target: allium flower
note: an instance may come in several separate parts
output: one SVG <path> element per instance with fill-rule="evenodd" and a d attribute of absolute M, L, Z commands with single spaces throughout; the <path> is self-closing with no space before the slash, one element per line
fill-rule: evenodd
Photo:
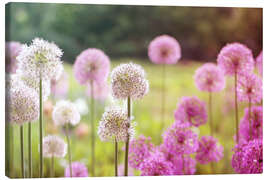
<path fill-rule="evenodd" d="M 43 153 L 44 157 L 64 157 L 66 155 L 67 151 L 67 145 L 60 137 L 53 135 L 49 135 L 43 138 Z"/>
<path fill-rule="evenodd" d="M 263 52 L 262 50 L 258 56 L 257 55 L 256 62 L 256 67 L 257 67 L 259 72 L 262 77 L 263 73 Z"/>
<path fill-rule="evenodd" d="M 182 98 L 178 104 L 178 106 L 174 113 L 175 120 L 178 122 L 183 123 L 187 123 L 191 125 L 193 125 L 197 127 L 207 122 L 207 113 L 205 103 L 197 98 L 198 97 L 192 96 L 194 97 L 182 97 Z"/>
<path fill-rule="evenodd" d="M 234 148 L 234 152 L 232 159 L 232 166 L 237 173 L 246 174 L 253 174 L 262 173 L 263 171 L 263 144 L 262 139 L 255 139 L 246 143 L 238 145 Z"/>
<path fill-rule="evenodd" d="M 112 108 L 107 108 L 103 114 L 102 118 L 99 123 L 98 132 L 99 138 L 103 141 L 113 141 L 116 139 L 117 142 L 123 141 L 124 143 L 127 139 L 128 135 L 130 136 L 130 140 L 133 137 L 134 133 L 133 125 L 131 123 L 127 115 L 126 111 L 118 107 L 110 107 Z"/>
<path fill-rule="evenodd" d="M 61 100 L 57 102 L 53 110 L 53 113 L 52 118 L 56 126 L 57 125 L 64 125 L 68 123 L 75 125 L 79 123 L 80 119 L 80 114 L 77 109 L 75 105 L 72 103 L 68 101 L 64 100 Z"/>
<path fill-rule="evenodd" d="M 145 159 L 149 157 L 151 152 L 154 150 L 154 146 L 151 142 L 151 138 L 149 137 L 147 137 L 147 138 L 142 135 L 137 139 L 133 139 L 131 142 L 130 140 L 129 155 L 128 161 L 130 166 L 136 169 L 140 169 L 139 168 L 141 164 L 144 160 Z"/>
<path fill-rule="evenodd" d="M 87 168 L 83 163 L 77 162 L 72 162 L 71 166 L 72 168 L 72 177 L 88 177 L 88 172 Z M 65 172 L 65 177 L 70 177 L 70 171 L 69 167 L 70 166 L 66 167 Z"/>
<path fill-rule="evenodd" d="M 225 86 L 225 79 L 223 71 L 217 66 L 215 64 L 211 63 L 207 63 L 197 69 L 194 77 L 197 88 L 202 91 L 213 92 L 217 92 L 222 90 Z"/>
<path fill-rule="evenodd" d="M 251 73 L 254 67 L 254 63 L 253 58 L 252 51 L 244 45 L 239 43 L 231 43 L 222 48 L 219 54 L 217 59 L 218 65 L 224 72 L 227 75 L 233 75 L 236 73 Z"/>
<path fill-rule="evenodd" d="M 161 35 L 152 40 L 148 48 L 148 55 L 150 59 L 153 63 L 160 64 L 176 64 L 177 62 L 181 57 L 181 48 L 179 44 L 176 39 L 170 36 L 166 35 Z"/>
<path fill-rule="evenodd" d="M 122 164 L 118 166 L 118 176 L 124 176 L 124 164 Z M 129 167 L 128 170 L 128 176 L 134 176 L 134 169 Z"/>
<path fill-rule="evenodd" d="M 67 73 L 63 71 L 63 72 L 58 80 L 52 79 L 51 82 L 51 91 L 54 96 L 61 97 L 65 97 L 66 93 L 67 94 L 69 86 L 68 75 Z"/>
<path fill-rule="evenodd" d="M 197 151 L 198 147 L 198 135 L 188 128 L 186 124 L 174 123 L 163 135 L 163 143 L 167 150 L 168 149 L 169 149 L 171 153 L 176 155 L 179 154 L 191 154 Z"/>
<path fill-rule="evenodd" d="M 110 65 L 110 61 L 108 56 L 102 51 L 98 49 L 93 48 L 89 48 L 81 52 L 81 54 L 77 57 L 73 67 L 74 73 L 76 79 L 80 84 L 84 85 L 90 82 L 91 81 L 102 82 L 107 79 L 108 73 L 109 75 Z"/>
<path fill-rule="evenodd" d="M 93 91 L 94 99 L 101 100 L 101 101 L 107 98 L 108 95 L 110 91 L 110 88 L 108 84 L 107 83 L 107 82 L 98 83 L 94 82 L 93 85 Z M 91 96 L 90 85 L 87 85 L 87 89 L 86 94 L 89 96 Z"/>
<path fill-rule="evenodd" d="M 249 114 L 249 108 L 245 108 L 245 111 L 244 116 L 240 122 L 239 129 L 240 142 L 244 143 L 252 139 L 257 139 L 262 138 L 263 134 L 263 110 L 262 106 L 252 106 L 251 109 L 251 116 L 250 118 L 252 131 L 250 131 Z M 250 133 L 252 133 L 251 136 L 250 138 Z"/>
<path fill-rule="evenodd" d="M 219 146 L 218 143 L 217 139 L 216 139 L 211 136 L 202 136 L 199 142 L 199 147 L 196 153 L 196 159 L 199 163 L 204 164 L 206 164 L 213 161 L 218 162 L 222 157 L 223 159 L 223 148 L 220 144 Z"/>
<path fill-rule="evenodd" d="M 145 79 L 145 73 L 142 67 L 136 64 L 130 63 L 126 64 L 122 64 L 118 66 L 114 69 L 113 70 L 111 74 L 112 94 L 115 98 L 120 99 L 125 99 L 129 97 L 133 99 L 141 98 L 146 94 L 148 93 L 149 87 L 148 80 Z"/>
<path fill-rule="evenodd" d="M 5 47 L 5 58 L 6 68 L 6 72 L 11 73 L 15 73 L 17 68 L 17 61 L 16 59 L 19 54 L 21 50 L 21 45 L 22 47 L 21 43 L 13 41 L 9 42 L 6 42 Z"/>
<path fill-rule="evenodd" d="M 160 151 L 156 151 L 152 153 L 151 154 L 151 155 L 142 162 L 140 168 L 142 177 L 143 176 L 152 176 L 169 175 L 173 175 L 173 165 L 171 162 L 167 161 L 166 160 L 163 154 L 164 153 L 158 152 Z"/>
<path fill-rule="evenodd" d="M 250 101 L 253 103 L 257 103 L 261 101 L 262 97 L 262 79 L 260 79 L 257 75 L 253 74 L 244 74 L 240 76 L 237 83 L 237 87 L 238 99 L 240 101 L 244 101 L 248 102 Z"/>
<path fill-rule="evenodd" d="M 24 45 L 22 48 L 22 50 L 17 58 L 20 71 L 21 69 L 25 75 L 39 79 L 41 76 L 43 80 L 44 79 L 48 80 L 53 79 L 51 78 L 57 79 L 60 77 L 62 68 L 62 63 L 60 59 L 63 53 L 61 49 L 57 48 L 59 47 L 53 43 L 49 43 L 49 42 L 39 38 L 35 38 L 30 46 Z"/>

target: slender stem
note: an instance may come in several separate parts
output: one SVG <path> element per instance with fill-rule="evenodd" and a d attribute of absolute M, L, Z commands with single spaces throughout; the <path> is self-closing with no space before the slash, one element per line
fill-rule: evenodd
<path fill-rule="evenodd" d="M 251 115 L 251 100 L 249 97 L 248 105 L 249 117 L 248 115 L 249 123 L 249 140 L 253 139 L 252 138 L 252 128 Z"/>
<path fill-rule="evenodd" d="M 28 157 L 29 159 L 28 164 L 29 174 L 29 178 L 32 178 L 32 142 L 31 135 L 32 137 L 31 132 L 31 122 L 29 122 L 28 125 Z"/>
<path fill-rule="evenodd" d="M 91 123 L 91 140 L 92 152 L 91 150 L 92 154 L 92 173 L 94 177 L 95 175 L 95 118 L 94 120 L 95 116 L 95 111 L 94 94 L 94 85 L 93 81 L 90 81 L 90 95 L 91 93 L 90 106 L 91 110 L 90 111 L 91 121 L 90 119 Z"/>
<path fill-rule="evenodd" d="M 40 75 L 40 80 L 39 84 L 40 82 L 39 91 L 40 99 L 39 101 L 40 105 L 40 109 L 39 126 L 40 142 L 39 141 L 40 147 L 39 146 L 40 151 L 40 178 L 44 177 L 43 176 L 43 141 L 42 143 L 43 139 L 43 107 L 42 90 L 42 79 Z"/>
<path fill-rule="evenodd" d="M 20 127 L 20 139 L 21 153 L 21 170 L 22 178 L 25 178 L 24 167 L 24 150 L 23 149 L 24 141 L 23 126 L 22 124 Z"/>
<path fill-rule="evenodd" d="M 124 176 L 128 176 L 128 161 L 129 145 L 129 133 L 127 136 L 127 139 L 125 147 L 125 163 Z M 131 117 L 131 100 L 129 96 L 127 99 L 127 109 L 129 121 L 132 119 L 130 119 Z"/>
<path fill-rule="evenodd" d="M 214 174 L 214 166 L 213 162 L 210 162 L 211 169 L 211 173 Z"/>
<path fill-rule="evenodd" d="M 182 172 L 184 176 L 185 174 L 185 163 L 184 154 L 182 154 Z"/>
<path fill-rule="evenodd" d="M 9 151 L 10 155 L 10 172 L 11 170 L 10 175 L 10 177 L 14 177 L 14 157 L 13 159 L 14 155 L 14 131 L 13 126 L 10 125 L 12 124 L 9 124 L 10 128 L 10 153 Z"/>
<path fill-rule="evenodd" d="M 235 72 L 235 89 L 234 87 L 235 91 L 235 121 L 236 125 L 235 123 L 236 128 L 235 126 L 236 130 L 236 135 L 237 143 L 239 143 L 239 139 L 238 126 L 239 122 L 238 121 L 238 104 L 237 100 L 238 102 L 237 93 L 237 72 Z"/>
<path fill-rule="evenodd" d="M 115 137 L 115 176 L 118 176 L 118 143 Z"/>
<path fill-rule="evenodd" d="M 7 120 L 5 122 L 5 155 L 6 153 L 5 162 L 5 172 L 6 176 L 10 177 L 10 170 L 11 172 L 10 163 L 10 156 L 11 158 L 10 151 L 10 134 L 11 126 Z"/>
<path fill-rule="evenodd" d="M 209 105 L 209 108 L 208 106 L 209 110 L 209 119 L 210 131 L 210 135 L 213 136 L 213 131 L 214 131 L 213 127 L 212 112 L 212 94 L 213 93 L 209 92 L 209 103 L 208 101 Z"/>
<path fill-rule="evenodd" d="M 163 130 L 165 122 L 164 123 L 165 119 L 164 121 L 165 117 L 165 113 L 166 101 L 165 96 L 166 92 L 165 94 L 166 89 L 165 88 L 166 72 L 166 65 L 164 64 L 162 64 L 162 85 L 161 100 L 161 130 Z"/>
<path fill-rule="evenodd" d="M 68 145 L 68 157 L 69 163 L 70 177 L 72 177 L 72 173 L 71 158 L 71 149 L 70 142 L 69 133 L 68 132 L 69 124 L 67 124 L 65 128 L 66 130 L 66 137 Z"/>
<path fill-rule="evenodd" d="M 54 156 L 52 156 L 51 159 L 51 177 L 54 177 Z"/>

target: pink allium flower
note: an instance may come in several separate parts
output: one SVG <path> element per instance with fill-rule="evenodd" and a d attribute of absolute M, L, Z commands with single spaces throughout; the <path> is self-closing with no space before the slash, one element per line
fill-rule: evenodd
<path fill-rule="evenodd" d="M 198 97 L 192 96 L 194 97 L 182 97 L 182 98 L 178 104 L 178 106 L 174 113 L 175 120 L 178 122 L 185 123 L 189 123 L 187 124 L 193 125 L 197 127 L 207 122 L 207 113 L 205 103 L 197 98 Z"/>
<path fill-rule="evenodd" d="M 90 48 L 85 50 L 77 57 L 73 67 L 74 73 L 76 79 L 80 84 L 84 85 L 88 83 L 92 80 L 93 81 L 101 82 L 106 80 L 108 76 L 110 68 L 110 61 L 108 56 L 102 51 L 98 49 L 92 48 Z"/>
<path fill-rule="evenodd" d="M 108 82 L 104 82 L 98 83 L 94 82 L 93 85 L 93 93 L 94 99 L 100 100 L 101 101 L 106 99 L 110 92 L 110 88 L 108 84 L 106 83 Z M 87 89 L 86 92 L 87 96 L 91 96 L 90 85 L 91 84 L 87 85 Z"/>
<path fill-rule="evenodd" d="M 139 168 L 141 164 L 144 160 L 145 159 L 149 157 L 151 152 L 153 151 L 154 147 L 155 146 L 151 143 L 151 139 L 152 138 L 148 137 L 147 138 L 142 135 L 137 139 L 132 139 L 134 140 L 130 141 L 129 153 L 129 157 L 128 161 L 130 166 L 136 169 L 140 169 Z"/>
<path fill-rule="evenodd" d="M 83 163 L 77 162 L 72 162 L 71 166 L 72 168 L 72 177 L 88 177 L 88 172 L 87 168 Z M 70 177 L 70 169 L 68 165 L 65 170 L 65 177 Z"/>
<path fill-rule="evenodd" d="M 122 164 L 118 166 L 118 176 L 124 176 L 124 164 Z M 134 169 L 130 167 L 128 169 L 128 176 L 134 176 Z"/>
<path fill-rule="evenodd" d="M 257 67 L 259 72 L 262 77 L 263 73 L 263 52 L 262 50 L 258 56 L 257 55 L 256 62 L 256 67 Z"/>
<path fill-rule="evenodd" d="M 10 41 L 12 42 L 6 42 L 5 47 L 5 58 L 6 68 L 6 72 L 11 73 L 15 73 L 17 68 L 17 61 L 16 59 L 20 52 L 22 47 L 22 46 L 23 45 L 18 42 Z"/>
<path fill-rule="evenodd" d="M 251 123 L 252 131 L 250 131 L 249 116 L 249 108 L 245 108 L 245 111 L 244 116 L 241 121 L 239 126 L 239 130 L 240 142 L 243 143 L 244 143 L 250 140 L 255 139 L 262 138 L 263 134 L 263 110 L 262 106 L 252 106 L 251 109 L 251 115 L 250 119 Z M 250 132 L 252 133 L 250 139 Z"/>
<path fill-rule="evenodd" d="M 170 36 L 166 35 L 161 35 L 152 40 L 148 48 L 148 55 L 151 61 L 156 64 L 176 64 L 177 62 L 181 57 L 181 48 L 179 44 L 176 39 Z"/>
<path fill-rule="evenodd" d="M 235 149 L 234 147 L 234 152 L 235 152 L 232 157 L 232 166 L 237 173 L 246 174 L 253 174 L 262 173 L 263 171 L 263 144 L 262 139 L 255 139 L 253 140 L 248 142 L 240 145 L 236 145 Z"/>
<path fill-rule="evenodd" d="M 222 90 L 225 86 L 225 79 L 223 71 L 217 66 L 215 64 L 211 63 L 207 63 L 197 69 L 194 77 L 197 88 L 202 91 L 213 92 L 217 92 Z"/>
<path fill-rule="evenodd" d="M 262 97 L 262 79 L 260 79 L 257 75 L 253 74 L 242 74 L 239 78 L 237 83 L 237 87 L 238 99 L 240 101 L 246 101 L 246 102 L 250 101 L 253 103 L 257 103 L 261 101 Z"/>
<path fill-rule="evenodd" d="M 68 75 L 67 73 L 63 71 L 63 72 L 59 79 L 58 80 L 54 80 L 54 78 L 51 82 L 51 93 L 55 95 L 53 96 L 61 97 L 65 97 L 68 91 L 69 86 Z"/>
<path fill-rule="evenodd" d="M 165 147 L 166 145 L 166 149 L 169 149 L 171 153 L 176 155 L 179 154 L 191 154 L 197 151 L 198 147 L 198 137 L 196 133 L 189 129 L 188 128 L 186 124 L 174 123 L 163 135 L 163 143 Z"/>
<path fill-rule="evenodd" d="M 254 63 L 253 58 L 252 51 L 244 45 L 239 43 L 231 43 L 222 48 L 219 54 L 217 59 L 218 65 L 225 73 L 227 75 L 233 75 L 236 73 L 247 73 L 252 72 L 252 71 L 254 67 Z"/>
<path fill-rule="evenodd" d="M 217 139 L 216 139 L 211 136 L 202 136 L 199 142 L 199 147 L 196 153 L 196 159 L 199 163 L 204 164 L 206 164 L 213 161 L 218 162 L 222 157 L 223 159 L 223 148 L 220 144 L 219 146 L 218 143 Z"/>
<path fill-rule="evenodd" d="M 142 177 L 143 176 L 152 176 L 169 175 L 173 175 L 173 165 L 171 162 L 167 161 L 166 160 L 163 154 L 164 153 L 158 152 L 160 151 L 156 151 L 152 153 L 151 153 L 150 157 L 146 158 L 140 167 Z"/>

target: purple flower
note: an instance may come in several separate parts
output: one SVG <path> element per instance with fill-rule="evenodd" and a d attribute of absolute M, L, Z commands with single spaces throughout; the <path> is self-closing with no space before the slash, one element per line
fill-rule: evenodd
<path fill-rule="evenodd" d="M 72 162 L 71 166 L 72 168 L 72 177 L 88 177 L 88 172 L 87 168 L 83 163 L 77 162 Z M 66 166 L 65 173 L 65 177 L 70 177 L 70 170 L 69 165 L 67 168 Z"/>
<path fill-rule="evenodd" d="M 12 42 L 6 42 L 5 47 L 5 58 L 6 68 L 6 72 L 11 73 L 15 73 L 17 68 L 17 61 L 16 59 L 20 52 L 22 48 L 22 45 L 18 42 L 10 41 Z"/>
<path fill-rule="evenodd" d="M 81 85 L 85 85 L 86 84 L 91 82 L 89 81 L 94 81 L 101 82 L 106 80 L 108 76 L 110 68 L 110 61 L 108 56 L 102 51 L 98 49 L 93 48 L 89 48 L 81 52 L 81 54 L 77 57 L 73 67 L 74 73 L 76 79 Z"/>
<path fill-rule="evenodd" d="M 140 169 L 139 168 L 144 159 L 148 158 L 149 157 L 151 152 L 154 150 L 154 146 L 151 142 L 151 138 L 149 137 L 147 137 L 147 138 L 142 135 L 137 139 L 134 139 L 130 141 L 129 156 L 129 157 L 128 161 L 130 166 L 136 169 Z"/>
<path fill-rule="evenodd" d="M 110 92 L 110 88 L 108 84 L 106 83 L 108 82 L 104 82 L 96 83 L 98 82 L 93 82 L 93 95 L 94 99 L 101 100 L 99 101 L 105 100 Z M 88 86 L 87 84 L 87 88 L 86 92 L 87 96 L 91 96 L 90 86 L 91 88 L 90 83 Z"/>
<path fill-rule="evenodd" d="M 256 66 L 261 76 L 263 75 L 263 52 L 262 50 L 258 56 L 257 55 L 256 62 Z"/>
<path fill-rule="evenodd" d="M 222 48 L 219 54 L 217 59 L 218 65 L 224 72 L 227 75 L 233 75 L 236 73 L 247 73 L 252 72 L 253 68 L 254 68 L 254 64 L 252 52 L 249 48 L 242 44 L 238 43 L 231 43 Z"/>
<path fill-rule="evenodd" d="M 197 127 L 207 122 L 207 113 L 205 103 L 199 100 L 197 97 L 193 96 L 194 97 L 182 97 L 182 98 L 178 104 L 178 106 L 174 113 L 175 120 L 178 122 L 185 123 L 189 123 L 187 124 L 193 125 Z"/>
<path fill-rule="evenodd" d="M 263 134 L 263 110 L 262 106 L 252 106 L 251 109 L 251 114 L 250 118 L 252 131 L 250 131 L 249 116 L 249 108 L 245 108 L 245 111 L 244 116 L 241 121 L 239 126 L 239 130 L 240 142 L 243 143 L 248 141 L 254 139 L 262 138 Z M 250 134 L 251 132 L 251 136 L 250 138 Z"/>
<path fill-rule="evenodd" d="M 253 140 L 243 144 L 237 145 L 234 149 L 234 153 L 232 157 L 232 166 L 237 173 L 246 174 L 251 174 L 262 173 L 263 171 L 263 144 L 262 139 L 255 139 Z"/>
<path fill-rule="evenodd" d="M 197 69 L 194 77 L 197 88 L 202 91 L 213 92 L 221 91 L 225 86 L 225 79 L 223 71 L 217 66 L 215 64 L 211 63 L 207 63 Z"/>
<path fill-rule="evenodd" d="M 63 71 L 63 72 L 59 79 L 57 80 L 52 79 L 51 82 L 51 93 L 58 97 L 63 97 L 67 94 L 69 86 L 68 75 L 67 73 Z"/>
<path fill-rule="evenodd" d="M 152 40 L 148 48 L 148 55 L 151 61 L 156 64 L 176 64 L 177 62 L 181 57 L 181 48 L 179 44 L 176 39 L 170 36 L 166 35 L 161 35 Z"/>
<path fill-rule="evenodd" d="M 262 97 L 262 79 L 260 79 L 257 75 L 253 74 L 242 74 L 239 78 L 237 84 L 238 101 L 245 101 L 249 102 L 250 101 L 253 103 L 257 103 L 261 101 Z"/>
<path fill-rule="evenodd" d="M 222 157 L 223 159 L 223 148 L 220 144 L 219 146 L 218 143 L 217 139 L 216 139 L 211 136 L 203 136 L 199 142 L 199 147 L 196 153 L 196 159 L 199 163 L 204 164 L 206 164 L 213 161 L 218 162 Z"/>

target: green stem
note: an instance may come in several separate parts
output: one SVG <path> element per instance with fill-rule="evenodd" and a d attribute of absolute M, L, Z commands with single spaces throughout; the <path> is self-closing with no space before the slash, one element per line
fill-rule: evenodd
<path fill-rule="evenodd" d="M 28 156 L 29 160 L 28 162 L 29 174 L 29 178 L 32 178 L 32 146 L 31 131 L 31 122 L 29 122 L 28 125 Z"/>
<path fill-rule="evenodd" d="M 252 138 L 252 128 L 251 115 L 251 99 L 249 98 L 248 106 L 249 116 L 249 140 L 253 139 Z"/>
<path fill-rule="evenodd" d="M 93 81 L 90 81 L 90 95 L 91 93 L 90 106 L 91 110 L 90 111 L 91 121 L 90 119 L 91 123 L 91 138 L 92 144 L 91 142 L 92 150 L 92 173 L 94 177 L 95 175 L 95 118 L 94 120 L 95 116 L 95 111 L 94 94 L 94 86 L 93 88 L 94 84 Z"/>
<path fill-rule="evenodd" d="M 54 156 L 52 156 L 51 159 L 51 177 L 54 177 Z"/>
<path fill-rule="evenodd" d="M 66 128 L 66 137 L 68 145 L 68 157 L 69 163 L 70 177 L 72 177 L 72 173 L 71 158 L 71 151 L 70 140 L 68 132 L 69 124 L 67 124 L 65 130 Z"/>
<path fill-rule="evenodd" d="M 165 122 L 165 108 L 166 104 L 165 93 L 166 89 L 165 88 L 166 72 L 166 65 L 164 64 L 162 64 L 162 90 L 161 95 L 162 93 L 161 98 L 161 130 L 163 130 Z"/>
<path fill-rule="evenodd" d="M 5 162 L 5 172 L 6 176 L 10 177 L 10 156 L 11 158 L 10 151 L 10 130 L 11 130 L 9 122 L 6 119 L 5 124 L 5 155 L 6 153 Z"/>
<path fill-rule="evenodd" d="M 40 80 L 39 84 L 40 82 L 39 91 L 40 99 L 39 101 L 40 105 L 40 109 L 39 126 L 40 142 L 39 141 L 40 147 L 39 147 L 40 149 L 40 178 L 44 177 L 43 176 L 43 107 L 42 90 L 42 79 L 40 75 Z"/>
<path fill-rule="evenodd" d="M 21 153 L 21 170 L 22 178 L 25 178 L 24 167 L 24 150 L 23 149 L 24 141 L 23 126 L 22 124 L 20 127 L 20 139 Z"/>
<path fill-rule="evenodd" d="M 214 131 L 213 127 L 212 112 L 212 94 L 213 93 L 209 92 L 209 119 L 210 131 L 210 135 L 213 136 L 213 131 Z"/>
<path fill-rule="evenodd" d="M 10 177 L 14 177 L 14 157 L 13 159 L 14 155 L 14 131 L 13 126 L 10 125 L 12 124 L 9 124 L 10 128 L 10 168 L 11 174 L 10 172 Z"/>
<path fill-rule="evenodd" d="M 239 139 L 238 126 L 239 122 L 238 121 L 238 105 L 237 90 L 237 72 L 235 72 L 235 89 L 234 87 L 235 91 L 235 121 L 236 125 L 235 123 L 236 128 L 235 126 L 236 130 L 236 134 L 237 144 L 239 143 Z"/>
<path fill-rule="evenodd" d="M 129 133 L 127 136 L 127 139 L 125 147 L 125 163 L 124 176 L 128 176 L 128 161 L 129 145 Z M 129 121 L 131 120 L 131 101 L 130 97 L 128 97 L 127 102 L 127 109 Z"/>
<path fill-rule="evenodd" d="M 115 137 L 115 176 L 118 176 L 118 143 Z"/>

